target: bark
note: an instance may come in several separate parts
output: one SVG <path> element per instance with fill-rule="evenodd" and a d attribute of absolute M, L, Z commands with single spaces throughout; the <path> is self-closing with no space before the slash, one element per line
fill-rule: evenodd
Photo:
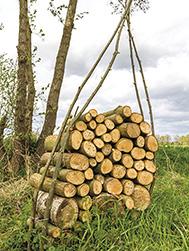
<path fill-rule="evenodd" d="M 47 102 L 46 113 L 44 122 L 42 130 L 38 140 L 37 152 L 40 156 L 44 151 L 43 146 L 44 139 L 49 135 L 53 133 L 55 126 L 58 107 L 58 102 L 61 88 L 63 79 L 64 78 L 65 66 L 68 52 L 70 45 L 71 38 L 72 32 L 74 25 L 74 19 L 76 11 L 77 1 L 78 0 L 70 0 L 69 3 L 62 37 L 61 41 L 56 60 L 54 74 L 49 94 Z"/>
<path fill-rule="evenodd" d="M 5 155 L 4 143 L 3 142 L 4 136 L 4 132 L 6 125 L 6 118 L 5 116 L 1 118 L 0 121 L 0 161 L 4 159 Z"/>

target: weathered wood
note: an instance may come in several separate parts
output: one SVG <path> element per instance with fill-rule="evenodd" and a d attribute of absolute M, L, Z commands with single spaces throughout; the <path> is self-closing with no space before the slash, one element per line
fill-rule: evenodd
<path fill-rule="evenodd" d="M 89 159 L 89 164 L 91 167 L 95 167 L 97 164 L 97 163 L 96 159 L 92 158 Z"/>
<path fill-rule="evenodd" d="M 131 197 L 133 198 L 135 207 L 136 210 L 143 211 L 147 208 L 149 207 L 151 200 L 149 191 L 144 187 L 140 185 L 136 185 L 134 189 L 134 191 Z"/>
<path fill-rule="evenodd" d="M 121 194 L 121 193 L 123 189 L 123 187 L 121 183 L 118 179 L 114 178 L 106 178 L 104 183 L 103 186 L 104 190 L 109 193 L 114 195 L 118 195 Z"/>
<path fill-rule="evenodd" d="M 146 157 L 145 155 L 146 159 L 151 160 L 155 159 L 154 158 L 154 154 L 155 153 L 148 151 L 146 153 Z"/>
<path fill-rule="evenodd" d="M 80 148 L 80 152 L 84 154 L 89 157 L 95 157 L 96 155 L 97 150 L 95 146 L 92 142 L 88 141 L 83 141 Z"/>
<path fill-rule="evenodd" d="M 141 133 L 146 135 L 151 134 L 151 128 L 150 124 L 145 121 L 142 121 L 139 126 L 140 126 Z"/>
<path fill-rule="evenodd" d="M 97 174 L 93 177 L 97 180 L 100 181 L 103 186 L 105 180 L 104 176 L 100 174 Z"/>
<path fill-rule="evenodd" d="M 137 175 L 137 179 L 138 183 L 142 185 L 147 186 L 152 183 L 154 178 L 153 179 L 153 174 L 145 170 L 141 171 L 139 171 Z"/>
<path fill-rule="evenodd" d="M 88 129 L 84 131 L 83 130 L 82 136 L 83 134 L 83 139 L 87 141 L 92 141 L 95 137 L 95 136 L 94 132 Z"/>
<path fill-rule="evenodd" d="M 112 138 L 112 143 L 117 143 L 119 140 L 121 136 L 120 131 L 116 128 L 114 129 L 111 131 L 110 130 L 110 134 Z"/>
<path fill-rule="evenodd" d="M 123 123 L 123 119 L 121 115 L 115 114 L 112 115 L 106 118 L 112 121 L 115 125 L 119 125 Z"/>
<path fill-rule="evenodd" d="M 101 163 L 104 159 L 104 154 L 101 152 L 97 152 L 95 158 L 97 162 L 97 163 Z"/>
<path fill-rule="evenodd" d="M 143 136 L 140 136 L 136 138 L 135 142 L 135 146 L 140 147 L 144 147 L 145 143 L 145 140 Z"/>
<path fill-rule="evenodd" d="M 76 187 L 72 184 L 66 182 L 56 181 L 55 188 L 55 194 L 60 195 L 60 196 L 69 198 L 73 197 L 76 193 Z M 32 186 L 37 189 L 39 187 L 41 178 L 41 175 L 37 173 L 35 173 L 30 176 L 30 180 L 29 181 L 31 185 Z M 46 177 L 43 184 L 42 189 L 43 190 L 47 192 L 49 192 L 50 189 L 53 181 L 51 178 Z"/>
<path fill-rule="evenodd" d="M 140 135 L 140 129 L 138 124 L 134 123 L 122 123 L 118 128 L 120 132 L 122 137 L 123 137 L 134 138 L 132 139 L 139 137 Z"/>
<path fill-rule="evenodd" d="M 113 168 L 111 172 L 111 176 L 115 177 L 113 178 L 122 179 L 126 174 L 126 168 L 122 165 L 118 164 L 114 164 L 116 165 L 113 165 Z"/>
<path fill-rule="evenodd" d="M 107 129 L 105 125 L 103 124 L 98 124 L 95 130 L 95 133 L 97 137 L 99 137 L 106 133 L 107 131 Z"/>
<path fill-rule="evenodd" d="M 106 158 L 95 168 L 95 172 L 101 174 L 105 175 L 106 174 L 110 173 L 111 172 L 113 168 L 113 164 L 112 164 L 111 160 L 110 160 L 107 158 Z"/>
<path fill-rule="evenodd" d="M 146 154 L 145 150 L 143 148 L 135 147 L 134 147 L 131 152 L 131 155 L 133 159 L 137 160 L 141 160 L 145 158 Z"/>
<path fill-rule="evenodd" d="M 89 112 L 93 119 L 94 118 L 98 115 L 98 113 L 96 109 L 90 109 Z"/>
<path fill-rule="evenodd" d="M 115 148 L 122 152 L 127 153 L 129 153 L 133 148 L 133 144 L 132 140 L 131 140 L 127 138 L 122 138 L 116 143 Z"/>
<path fill-rule="evenodd" d="M 144 165 L 146 170 L 152 173 L 155 173 L 156 171 L 156 167 L 153 161 L 148 160 L 144 160 Z"/>
<path fill-rule="evenodd" d="M 122 157 L 121 161 L 123 165 L 127 168 L 129 168 L 133 167 L 134 162 L 133 159 L 130 154 L 123 154 Z"/>
<path fill-rule="evenodd" d="M 130 168 L 128 169 L 127 169 L 126 173 L 126 177 L 130 179 L 135 179 L 137 176 L 137 172 L 134 168 Z"/>
<path fill-rule="evenodd" d="M 139 161 L 135 161 L 134 164 L 134 168 L 138 171 L 142 171 L 144 169 L 145 165 L 143 160 L 137 160 Z"/>
<path fill-rule="evenodd" d="M 105 134 L 101 136 L 101 139 L 106 143 L 108 143 L 112 141 L 112 137 L 110 133 L 105 133 Z"/>
<path fill-rule="evenodd" d="M 122 213 L 124 209 L 122 207 L 122 202 L 120 205 L 120 203 L 114 195 L 107 193 L 102 193 L 96 197 L 94 197 L 94 205 L 98 207 L 98 209 L 99 209 L 103 212 L 107 212 L 108 209 L 115 208 L 115 206 L 118 210 L 118 214 L 121 210 Z"/>
<path fill-rule="evenodd" d="M 91 196 L 95 196 L 100 194 L 102 191 L 102 185 L 100 181 L 96 180 L 93 180 L 89 182 L 89 184 L 90 192 L 89 192 Z"/>
<path fill-rule="evenodd" d="M 97 126 L 97 124 L 95 120 L 91 120 L 87 125 L 90 130 L 95 130 L 95 129 Z"/>
<path fill-rule="evenodd" d="M 128 210 L 132 210 L 134 207 L 134 201 L 131 196 L 126 196 L 128 195 L 121 194 L 119 197 L 119 201 L 120 199 Z"/>
<path fill-rule="evenodd" d="M 121 150 L 120 152 L 118 149 L 112 149 L 112 152 L 110 156 L 109 155 L 109 159 L 113 162 L 117 162 L 121 160 L 122 156 Z"/>
<path fill-rule="evenodd" d="M 84 171 L 84 176 L 86 180 L 92 180 L 94 177 L 94 173 L 92 169 L 90 168 L 88 168 L 88 169 Z"/>
<path fill-rule="evenodd" d="M 108 143 L 106 144 L 105 144 L 101 150 L 104 155 L 107 156 L 111 154 L 112 149 L 112 145 Z"/>
<path fill-rule="evenodd" d="M 122 180 L 121 180 L 123 187 L 123 192 L 124 194 L 129 196 L 130 194 L 131 196 L 134 190 L 134 182 L 128 179 L 124 179 Z"/>
<path fill-rule="evenodd" d="M 106 117 L 102 114 L 98 114 L 95 119 L 98 124 L 99 122 L 99 124 L 104 122 L 105 118 Z"/>
<path fill-rule="evenodd" d="M 135 113 L 132 113 L 129 119 L 131 122 L 139 124 L 143 121 L 143 116 L 139 113 L 133 112 Z"/>
<path fill-rule="evenodd" d="M 115 125 L 113 121 L 111 120 L 106 118 L 104 121 L 104 123 L 108 130 L 113 130 L 115 127 Z"/>
<path fill-rule="evenodd" d="M 89 210 L 92 206 L 93 202 L 90 196 L 85 196 L 87 197 L 83 197 L 81 198 L 77 197 L 76 199 L 78 206 L 81 210 Z"/>
<path fill-rule="evenodd" d="M 81 120 L 77 121 L 76 121 L 74 125 L 74 128 L 81 132 L 85 131 L 87 128 L 87 124 L 83 121 L 79 121 Z"/>
<path fill-rule="evenodd" d="M 90 222 L 92 219 L 92 215 L 90 211 L 86 211 L 80 210 L 79 213 L 79 220 L 83 222 L 83 223 L 88 222 Z"/>
<path fill-rule="evenodd" d="M 95 138 L 93 141 L 94 145 L 99 149 L 102 149 L 104 146 L 105 145 L 102 139 L 98 138 Z"/>
<path fill-rule="evenodd" d="M 145 139 L 145 149 L 152 152 L 156 152 L 158 149 L 158 144 L 157 140 L 154 136 L 150 135 L 151 136 L 147 136 Z"/>
<path fill-rule="evenodd" d="M 89 186 L 89 185 L 85 183 L 81 184 L 81 185 L 76 187 L 77 196 L 78 195 L 82 197 L 84 197 L 88 195 L 89 193 L 89 189 L 90 191 Z"/>

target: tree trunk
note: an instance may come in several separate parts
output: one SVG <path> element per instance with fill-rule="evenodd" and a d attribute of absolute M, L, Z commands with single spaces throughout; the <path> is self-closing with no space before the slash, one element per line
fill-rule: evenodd
<path fill-rule="evenodd" d="M 4 115 L 0 120 L 0 161 L 4 159 L 5 155 L 4 143 L 3 142 L 4 136 L 4 132 L 6 125 L 6 118 Z"/>
<path fill-rule="evenodd" d="M 76 9 L 77 4 L 77 0 L 70 0 L 69 3 L 62 37 L 58 53 L 57 55 L 55 67 L 54 74 L 49 94 L 47 102 L 46 113 L 44 122 L 42 130 L 38 140 L 37 152 L 40 156 L 44 151 L 43 147 L 43 143 L 45 139 L 48 135 L 53 134 L 53 133 L 55 126 L 58 107 L 58 104 L 60 92 L 64 75 L 65 67 L 65 65 L 70 44 L 72 32 L 74 25 L 74 20 Z"/>

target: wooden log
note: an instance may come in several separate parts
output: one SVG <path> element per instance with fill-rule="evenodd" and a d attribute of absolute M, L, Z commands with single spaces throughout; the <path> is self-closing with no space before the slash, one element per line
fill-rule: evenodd
<path fill-rule="evenodd" d="M 98 114 L 95 119 L 98 124 L 99 122 L 99 124 L 104 122 L 105 118 L 106 117 L 102 114 Z"/>
<path fill-rule="evenodd" d="M 95 196 L 100 194 L 102 191 L 102 185 L 100 181 L 96 180 L 93 180 L 89 182 L 89 186 L 90 190 L 89 192 L 91 196 Z"/>
<path fill-rule="evenodd" d="M 145 170 L 141 171 L 139 171 L 137 175 L 137 180 L 140 185 L 149 186 L 147 185 L 151 184 L 154 178 L 153 179 L 153 174 Z"/>
<path fill-rule="evenodd" d="M 87 125 L 90 130 L 95 130 L 95 129 L 97 126 L 97 124 L 95 120 L 91 120 Z"/>
<path fill-rule="evenodd" d="M 92 180 L 94 177 L 94 173 L 92 169 L 90 168 L 88 168 L 88 169 L 84 171 L 84 176 L 86 180 Z"/>
<path fill-rule="evenodd" d="M 96 159 L 92 158 L 89 159 L 89 164 L 92 168 L 93 167 L 97 166 L 97 162 Z"/>
<path fill-rule="evenodd" d="M 79 213 L 79 220 L 83 222 L 83 223 L 88 222 L 90 222 L 92 219 L 92 215 L 90 211 L 86 211 L 80 210 Z"/>
<path fill-rule="evenodd" d="M 120 132 L 122 137 L 133 138 L 133 139 L 139 137 L 140 135 L 140 129 L 138 124 L 134 123 L 122 123 L 118 128 Z"/>
<path fill-rule="evenodd" d="M 81 184 L 81 185 L 76 187 L 76 191 L 78 196 L 84 197 L 88 195 L 89 193 L 89 189 L 90 191 L 89 186 L 89 185 L 85 183 Z"/>
<path fill-rule="evenodd" d="M 123 192 L 124 194 L 129 196 L 132 195 L 133 191 L 134 193 L 134 182 L 128 179 L 124 179 L 122 180 L 121 180 L 123 187 Z"/>
<path fill-rule="evenodd" d="M 106 156 L 110 155 L 112 150 L 112 145 L 108 143 L 107 144 L 106 143 L 102 149 L 101 148 L 102 153 Z"/>
<path fill-rule="evenodd" d="M 89 161 L 87 157 L 85 155 L 77 153 L 64 153 L 62 156 L 62 166 L 67 168 L 69 169 L 73 169 L 81 171 L 86 170 L 89 166 Z M 43 166 L 44 166 L 50 157 L 50 152 L 49 154 L 48 152 L 43 154 L 40 160 L 40 164 Z M 52 165 L 55 165 L 57 160 L 60 153 L 55 153 L 52 163 Z"/>
<path fill-rule="evenodd" d="M 150 124 L 145 121 L 142 121 L 139 126 L 142 134 L 146 135 L 151 134 L 151 128 Z"/>
<path fill-rule="evenodd" d="M 116 110 L 116 113 L 120 115 L 124 118 L 129 118 L 131 116 L 132 112 L 131 108 L 128 106 L 120 106 L 122 107 L 118 107 Z"/>
<path fill-rule="evenodd" d="M 122 156 L 121 150 L 120 152 L 118 149 L 112 149 L 112 152 L 110 156 L 109 155 L 109 159 L 113 162 L 117 162 L 121 160 Z"/>
<path fill-rule="evenodd" d="M 138 136 L 140 137 L 137 137 L 135 141 L 135 145 L 138 147 L 142 147 L 140 148 L 144 147 L 145 143 L 145 140 L 143 136 Z"/>
<path fill-rule="evenodd" d="M 144 160 L 144 165 L 146 170 L 152 173 L 155 173 L 156 171 L 156 167 L 153 161 L 148 160 Z"/>
<path fill-rule="evenodd" d="M 83 121 L 78 120 L 78 121 L 75 122 L 74 127 L 76 129 L 81 132 L 85 131 L 87 128 L 87 124 Z"/>
<path fill-rule="evenodd" d="M 76 198 L 76 199 L 78 206 L 81 210 L 89 210 L 92 206 L 93 202 L 90 196 L 85 196 L 87 197 L 78 198 L 80 197 Z"/>
<path fill-rule="evenodd" d="M 97 174 L 93 177 L 97 180 L 100 181 L 103 186 L 105 180 L 104 176 L 100 174 Z"/>
<path fill-rule="evenodd" d="M 99 137 L 106 133 L 107 131 L 107 129 L 105 125 L 103 124 L 98 124 L 95 130 L 95 133 L 97 137 Z"/>
<path fill-rule="evenodd" d="M 106 178 L 104 183 L 103 186 L 104 190 L 109 193 L 115 195 L 120 195 L 123 189 L 123 187 L 121 183 L 118 179 L 114 178 Z"/>
<path fill-rule="evenodd" d="M 134 168 L 130 168 L 128 169 L 127 169 L 126 173 L 126 177 L 130 179 L 135 179 L 137 176 L 137 172 Z"/>
<path fill-rule="evenodd" d="M 116 128 L 114 129 L 111 131 L 110 130 L 110 134 L 112 138 L 112 143 L 117 143 L 119 140 L 121 136 L 120 131 Z"/>
<path fill-rule="evenodd" d="M 94 132 L 88 129 L 84 131 L 83 130 L 82 136 L 83 134 L 83 139 L 87 141 L 92 141 L 95 137 L 95 136 Z"/>
<path fill-rule="evenodd" d="M 84 173 L 80 171 L 71 169 L 60 169 L 58 173 L 58 179 L 64 181 L 68 182 L 74 185 L 79 185 L 83 183 L 85 179 Z M 54 171 L 55 171 L 55 167 L 54 166 L 50 166 L 47 172 L 47 176 L 52 177 L 53 177 Z M 40 170 L 40 174 L 43 174 L 45 170 L 45 167 L 42 167 Z"/>
<path fill-rule="evenodd" d="M 98 113 L 96 109 L 90 109 L 89 112 L 93 119 L 94 118 L 98 115 Z"/>
<path fill-rule="evenodd" d="M 115 127 L 115 125 L 113 121 L 111 120 L 106 118 L 104 121 L 104 123 L 108 130 L 113 130 Z"/>
<path fill-rule="evenodd" d="M 116 165 L 113 165 L 113 168 L 111 172 L 111 176 L 115 177 L 113 178 L 122 179 L 126 174 L 126 168 L 122 165 L 118 164 L 114 164 Z"/>
<path fill-rule="evenodd" d="M 95 146 L 92 142 L 88 141 L 83 141 L 80 148 L 80 152 L 84 154 L 89 157 L 95 157 L 96 155 L 97 150 Z"/>
<path fill-rule="evenodd" d="M 123 203 L 128 210 L 132 210 L 134 207 L 134 201 L 131 196 L 126 196 L 128 195 L 121 194 L 119 197 L 119 198 Z"/>
<path fill-rule="evenodd" d="M 119 125 L 123 123 L 123 119 L 121 115 L 115 114 L 112 115 L 106 118 L 112 121 L 115 125 Z"/>
<path fill-rule="evenodd" d="M 130 139 L 124 138 L 122 138 L 116 143 L 115 148 L 122 152 L 127 153 L 129 153 L 133 148 L 133 143 Z"/>
<path fill-rule="evenodd" d="M 112 164 L 111 160 L 110 160 L 107 158 L 106 158 L 95 168 L 95 172 L 101 174 L 105 175 L 106 174 L 110 173 L 111 172 L 113 168 L 113 164 Z"/>
<path fill-rule="evenodd" d="M 81 120 L 87 123 L 88 121 L 89 123 L 92 119 L 92 117 L 90 113 L 89 112 L 85 114 L 80 117 L 80 121 Z"/>
<path fill-rule="evenodd" d="M 149 207 L 150 203 L 151 200 L 149 191 L 144 187 L 140 185 L 136 185 L 134 189 L 134 191 L 132 195 L 132 197 L 134 201 L 135 209 L 140 211 L 144 211 L 145 209 Z"/>
<path fill-rule="evenodd" d="M 93 140 L 93 144 L 99 149 L 102 149 L 104 146 L 105 145 L 102 139 L 98 138 L 96 138 Z"/>
<path fill-rule="evenodd" d="M 78 217 L 78 206 L 75 200 L 73 199 L 69 199 L 56 196 L 54 196 L 50 212 L 50 219 L 52 223 L 59 227 L 63 229 L 71 228 L 75 223 Z M 44 217 L 46 208 L 47 199 L 49 194 L 44 192 L 40 191 L 37 200 L 37 205 L 36 210 L 38 214 L 42 217 Z"/>
<path fill-rule="evenodd" d="M 138 171 L 142 171 L 144 169 L 145 165 L 143 160 L 138 160 L 140 161 L 135 161 L 134 164 L 134 168 Z"/>
<path fill-rule="evenodd" d="M 101 139 L 106 143 L 108 143 L 112 141 L 112 137 L 110 133 L 105 133 L 105 134 L 101 136 Z"/>
<path fill-rule="evenodd" d="M 143 148 L 135 147 L 134 147 L 131 152 L 131 155 L 133 159 L 137 160 L 141 160 L 145 158 L 146 154 L 145 150 Z"/>
<path fill-rule="evenodd" d="M 76 193 L 76 187 L 72 184 L 66 182 L 56 181 L 55 188 L 55 194 L 60 195 L 60 196 L 69 198 L 73 197 Z M 37 173 L 35 173 L 30 176 L 30 180 L 29 181 L 31 185 L 32 186 L 37 189 L 39 188 L 41 177 L 41 175 Z M 50 189 L 52 185 L 53 180 L 50 178 L 46 177 L 43 184 L 42 189 L 43 190 L 47 192 L 49 192 Z"/>
<path fill-rule="evenodd" d="M 145 149 L 152 152 L 156 152 L 158 149 L 158 144 L 157 140 L 154 136 L 150 135 L 151 136 L 147 136 L 145 139 Z"/>
<path fill-rule="evenodd" d="M 131 122 L 139 124 L 143 121 L 143 116 L 139 113 L 136 112 L 132 113 L 129 119 Z"/>
<path fill-rule="evenodd" d="M 133 159 L 130 154 L 123 154 L 122 156 L 121 163 L 127 168 L 129 168 L 133 167 L 134 162 Z"/>
<path fill-rule="evenodd" d="M 145 155 L 146 159 L 151 160 L 155 159 L 154 158 L 154 154 L 155 153 L 148 151 L 146 153 L 146 157 Z"/>
<path fill-rule="evenodd" d="M 51 152 L 56 142 L 57 136 L 58 135 L 49 135 L 49 136 L 45 138 L 44 145 L 44 147 L 45 151 L 50 152 Z M 57 149 L 58 151 L 60 149 L 60 145 Z"/>
<path fill-rule="evenodd" d="M 95 158 L 97 162 L 97 163 L 101 163 L 104 159 L 104 154 L 101 152 L 97 152 Z"/>

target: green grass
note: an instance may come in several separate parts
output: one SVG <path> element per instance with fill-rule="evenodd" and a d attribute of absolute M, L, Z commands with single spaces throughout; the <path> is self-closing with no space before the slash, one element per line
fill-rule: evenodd
<path fill-rule="evenodd" d="M 124 216 L 117 215 L 116 210 L 111 210 L 106 215 L 100 215 L 97 210 L 93 209 L 94 219 L 90 224 L 84 224 L 76 228 L 74 232 L 67 232 L 58 240 L 53 240 L 49 238 L 46 245 L 46 250 L 51 251 L 89 251 L 93 250 L 106 251 L 189 251 L 189 148 L 177 148 L 167 147 L 161 148 L 157 155 L 158 174 L 153 194 L 153 199 L 151 207 L 138 218 L 134 220 L 127 211 Z M 27 234 L 26 220 L 30 212 L 31 204 L 31 191 L 23 179 L 9 183 L 1 183 L 0 200 L 1 207 L 0 210 L 0 250 L 4 251 L 19 250 L 17 251 L 25 250 L 26 246 Z M 35 251 L 39 250 L 39 244 L 40 234 L 36 232 L 33 244 Z"/>

